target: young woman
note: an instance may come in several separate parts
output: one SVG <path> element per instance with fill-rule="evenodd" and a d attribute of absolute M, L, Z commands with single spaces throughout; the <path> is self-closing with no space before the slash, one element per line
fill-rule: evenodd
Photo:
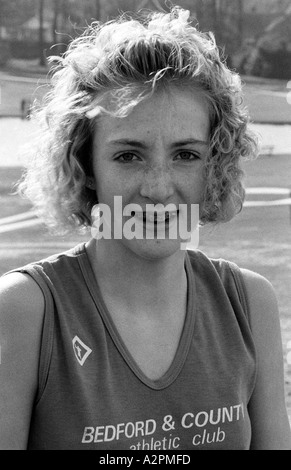
<path fill-rule="evenodd" d="M 2 360 L 0 371 L 0 446 L 4 449 L 125 449 L 138 450 L 253 449 L 290 449 L 290 430 L 285 407 L 281 341 L 277 306 L 273 289 L 267 280 L 230 262 L 210 259 L 200 251 L 182 249 L 183 238 L 178 230 L 176 237 L 170 236 L 173 225 L 192 228 L 191 209 L 199 205 L 199 224 L 216 223 L 229 220 L 241 209 L 244 197 L 240 159 L 256 153 L 256 142 L 248 129 L 248 115 L 242 107 L 240 79 L 221 61 L 213 36 L 200 33 L 190 24 L 188 12 L 175 7 L 169 14 L 152 14 L 144 22 L 123 17 L 103 25 L 95 24 L 80 38 L 73 41 L 52 79 L 53 87 L 47 104 L 39 115 L 44 127 L 21 190 L 32 200 L 49 225 L 61 228 L 92 227 L 96 205 L 109 209 L 111 227 L 106 236 L 93 229 L 90 240 L 69 251 L 29 265 L 2 276 L 0 284 L 0 325 Z M 143 236 L 129 236 L 134 230 Z M 132 230 L 122 230 L 129 222 Z"/>

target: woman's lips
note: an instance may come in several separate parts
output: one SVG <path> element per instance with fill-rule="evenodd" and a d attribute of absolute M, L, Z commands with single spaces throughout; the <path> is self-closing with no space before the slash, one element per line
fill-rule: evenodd
<path fill-rule="evenodd" d="M 131 216 L 143 221 L 144 223 L 146 222 L 158 224 L 163 223 L 168 223 L 170 222 L 178 216 L 179 211 L 175 210 L 177 211 L 168 211 L 162 212 L 156 211 L 152 212 L 148 211 L 136 212 L 132 211 Z"/>

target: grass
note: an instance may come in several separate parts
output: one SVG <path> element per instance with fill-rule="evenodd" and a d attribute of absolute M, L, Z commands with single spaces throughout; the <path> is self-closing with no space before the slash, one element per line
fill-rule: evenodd
<path fill-rule="evenodd" d="M 244 163 L 243 168 L 246 174 L 246 185 L 254 187 L 267 186 L 290 188 L 291 191 L 291 156 L 287 154 L 283 155 L 262 156 L 252 161 L 248 161 Z"/>

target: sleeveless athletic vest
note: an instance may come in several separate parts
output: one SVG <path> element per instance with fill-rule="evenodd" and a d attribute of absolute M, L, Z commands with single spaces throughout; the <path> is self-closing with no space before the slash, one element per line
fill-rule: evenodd
<path fill-rule="evenodd" d="M 29 274 L 41 288 L 45 299 L 45 312 L 39 370 L 39 384 L 31 421 L 28 449 L 93 450 L 147 450 L 156 451 L 250 449 L 251 426 L 248 410 L 248 403 L 255 385 L 256 371 L 255 350 L 248 319 L 248 311 L 241 272 L 236 265 L 222 260 L 211 260 L 200 251 L 186 252 L 185 265 L 188 282 L 187 311 L 184 326 L 174 360 L 165 375 L 157 381 L 149 380 L 138 367 L 122 340 L 104 303 L 86 252 L 85 243 L 73 249 L 17 270 Z"/>

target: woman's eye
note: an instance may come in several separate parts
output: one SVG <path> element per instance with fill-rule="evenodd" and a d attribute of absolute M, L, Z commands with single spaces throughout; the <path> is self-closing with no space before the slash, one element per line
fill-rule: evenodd
<path fill-rule="evenodd" d="M 137 160 L 137 158 L 135 154 L 129 152 L 119 155 L 116 159 L 116 160 L 127 163 L 130 162 Z"/>
<path fill-rule="evenodd" d="M 176 158 L 178 160 L 184 160 L 184 161 L 200 159 L 200 158 L 199 154 L 191 152 L 192 151 L 183 151 L 179 153 Z"/>

